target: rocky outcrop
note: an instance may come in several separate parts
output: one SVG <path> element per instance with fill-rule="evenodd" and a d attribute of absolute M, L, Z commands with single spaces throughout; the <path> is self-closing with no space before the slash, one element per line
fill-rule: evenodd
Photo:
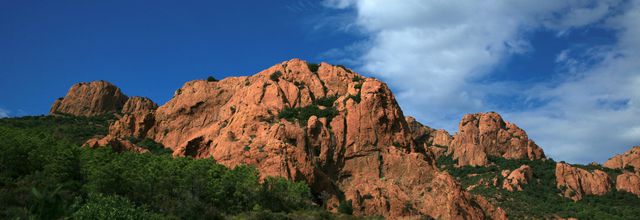
<path fill-rule="evenodd" d="M 412 117 L 405 117 L 408 124 L 413 138 L 416 142 L 417 146 L 420 147 L 433 154 L 435 158 L 445 155 L 450 144 L 452 139 L 452 137 L 446 130 L 440 129 L 437 130 L 422 124 Z"/>
<path fill-rule="evenodd" d="M 153 111 L 158 108 L 157 104 L 148 98 L 135 96 L 128 99 L 123 106 L 121 112 L 124 114 L 129 114 L 141 112 L 149 112 Z"/>
<path fill-rule="evenodd" d="M 114 151 L 118 152 L 129 151 L 141 153 L 145 153 L 149 151 L 148 150 L 135 145 L 128 140 L 116 139 L 109 137 L 104 138 L 92 138 L 85 142 L 84 147 L 95 148 L 107 146 L 111 147 Z"/>
<path fill-rule="evenodd" d="M 528 183 L 533 177 L 533 172 L 531 168 L 527 165 L 523 165 L 520 167 L 512 171 L 502 172 L 502 176 L 504 177 L 502 188 L 511 191 L 521 191 L 523 190 L 522 186 Z"/>
<path fill-rule="evenodd" d="M 428 216 L 438 219 L 505 219 L 504 211 L 463 190 L 449 174 L 439 171 L 435 166 L 433 156 L 424 150 L 424 140 L 418 140 L 387 85 L 373 78 L 365 78 L 345 68 L 324 63 L 317 66 L 295 59 L 275 65 L 251 77 L 231 77 L 215 82 L 200 80 L 188 82 L 178 90 L 170 101 L 154 110 L 150 108 L 134 107 L 110 127 L 109 137 L 117 140 L 129 137 L 149 138 L 171 148 L 176 156 L 188 156 L 198 158 L 212 157 L 219 163 L 232 167 L 242 164 L 251 164 L 258 168 L 262 176 L 281 176 L 289 179 L 307 181 L 315 195 L 324 199 L 327 208 L 335 210 L 340 202 L 351 200 L 355 215 L 382 215 L 389 218 Z M 445 143 L 447 138 L 441 134 L 433 136 L 431 143 Z"/>
<path fill-rule="evenodd" d="M 600 170 L 595 170 L 591 172 L 581 168 L 577 168 L 565 163 L 557 163 L 555 173 L 556 177 L 557 187 L 561 191 L 562 195 L 575 201 L 581 200 L 584 195 L 604 195 L 612 189 L 610 177 L 604 172 Z"/>
<path fill-rule="evenodd" d="M 640 173 L 638 173 L 624 172 L 624 173 L 617 176 L 616 181 L 616 189 L 619 191 L 625 191 L 633 194 L 640 197 Z"/>
<path fill-rule="evenodd" d="M 110 83 L 105 81 L 95 81 L 87 83 L 79 83 L 72 86 L 64 98 L 57 99 L 51 107 L 50 114 L 54 115 L 59 114 L 65 114 L 77 116 L 93 116 L 119 112 L 123 107 L 128 98 L 117 87 Z"/>
<path fill-rule="evenodd" d="M 615 169 L 628 169 L 637 171 L 640 171 L 640 146 L 635 146 L 630 150 L 622 154 L 614 156 L 604 163 L 603 166 L 608 168 Z"/>
<path fill-rule="evenodd" d="M 505 122 L 499 114 L 492 112 L 488 113 L 478 113 L 465 115 L 459 124 L 459 129 L 451 142 L 448 153 L 453 155 L 453 159 L 457 160 L 459 166 L 471 165 L 472 166 L 483 166 L 488 165 L 488 156 L 502 157 L 508 159 L 527 159 L 532 160 L 545 158 L 543 151 L 533 141 L 528 139 L 527 134 L 513 123 Z"/>

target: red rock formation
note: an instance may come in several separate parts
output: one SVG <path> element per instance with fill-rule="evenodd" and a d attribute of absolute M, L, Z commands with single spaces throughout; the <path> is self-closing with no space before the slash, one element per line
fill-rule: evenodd
<path fill-rule="evenodd" d="M 87 83 L 79 83 L 72 86 L 65 97 L 55 101 L 50 111 L 50 114 L 68 114 L 78 116 L 94 116 L 117 112 L 121 110 L 128 98 L 115 86 L 105 81 L 94 81 Z"/>
<path fill-rule="evenodd" d="M 528 183 L 533 177 L 533 172 L 531 168 L 527 165 L 523 165 L 520 167 L 510 172 L 506 170 L 507 172 L 502 171 L 502 176 L 505 178 L 503 184 L 502 188 L 511 191 L 523 191 L 522 186 Z"/>
<path fill-rule="evenodd" d="M 635 146 L 630 150 L 622 154 L 614 156 L 604 163 L 603 166 L 608 168 L 615 169 L 624 169 L 628 167 L 632 167 L 635 171 L 640 171 L 640 146 Z"/>
<path fill-rule="evenodd" d="M 555 172 L 558 190 L 560 189 L 563 196 L 571 199 L 575 201 L 581 200 L 584 195 L 604 195 L 612 189 L 610 177 L 604 172 L 600 170 L 594 170 L 592 173 L 584 169 L 573 167 L 565 163 L 557 163 Z"/>
<path fill-rule="evenodd" d="M 474 166 L 483 166 L 488 164 L 488 156 L 502 157 L 508 159 L 528 159 L 532 160 L 545 158 L 543 151 L 533 141 L 529 140 L 526 133 L 514 124 L 504 121 L 500 115 L 491 111 L 490 113 L 483 113 L 469 114 L 464 116 L 459 125 L 459 131 L 454 136 L 448 153 L 453 154 L 453 158 L 457 160 L 459 166 L 469 165 Z"/>
<path fill-rule="evenodd" d="M 263 176 L 281 176 L 289 179 L 306 181 L 315 193 L 325 198 L 329 209 L 336 209 L 342 194 L 345 200 L 351 200 L 355 215 L 382 215 L 389 218 L 420 216 L 430 216 L 439 219 L 506 219 L 503 211 L 461 189 L 450 175 L 438 171 L 434 164 L 434 158 L 415 140 L 412 131 L 394 97 L 387 85 L 373 78 L 365 78 L 347 69 L 323 63 L 313 73 L 306 62 L 296 59 L 281 63 L 250 77 L 231 77 L 215 82 L 200 80 L 188 82 L 176 92 L 172 99 L 155 110 L 135 107 L 111 126 L 108 138 L 121 139 L 129 137 L 150 138 L 173 149 L 175 156 L 212 157 L 221 164 L 232 167 L 241 164 L 250 164 L 256 166 Z M 290 121 L 279 118 L 279 113 L 288 108 L 310 107 L 317 99 L 335 97 L 333 107 L 317 107 L 328 111 L 335 107 L 335 117 L 310 117 L 304 121 Z M 446 142 L 446 137 L 441 135 L 433 138 L 436 143 Z"/>
<path fill-rule="evenodd" d="M 637 173 L 625 172 L 622 174 L 617 176 L 616 181 L 616 189 L 619 191 L 624 191 L 629 192 L 635 195 L 640 197 L 640 173 Z"/>
<path fill-rule="evenodd" d="M 417 121 L 412 117 L 406 117 L 406 120 L 410 128 L 411 133 L 418 146 L 425 149 L 434 155 L 435 158 L 445 155 L 448 148 L 452 140 L 452 136 L 445 130 L 441 129 L 437 130 L 424 125 Z"/>
<path fill-rule="evenodd" d="M 127 140 L 117 139 L 116 139 L 108 137 L 106 138 L 93 138 L 87 141 L 84 145 L 85 147 L 94 148 L 108 146 L 110 147 L 117 152 L 129 151 L 141 153 L 145 153 L 149 151 L 134 144 Z"/>
<path fill-rule="evenodd" d="M 132 97 L 127 100 L 122 108 L 121 112 L 124 114 L 128 114 L 146 111 L 146 112 L 150 112 L 158 108 L 157 104 L 148 98 L 135 96 L 136 97 Z"/>

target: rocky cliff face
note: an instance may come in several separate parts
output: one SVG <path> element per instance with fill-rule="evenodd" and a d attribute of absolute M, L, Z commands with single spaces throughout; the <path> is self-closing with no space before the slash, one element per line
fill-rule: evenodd
<path fill-rule="evenodd" d="M 220 163 L 232 167 L 241 164 L 255 165 L 263 176 L 277 176 L 306 181 L 318 197 L 325 199 L 328 209 L 336 209 L 340 202 L 351 200 L 355 215 L 382 215 L 390 218 L 428 216 L 438 219 L 506 219 L 503 209 L 492 207 L 488 202 L 461 189 L 451 176 L 435 168 L 433 156 L 424 146 L 449 143 L 447 132 L 429 132 L 426 139 L 419 137 L 407 121 L 387 85 L 373 78 L 365 78 L 345 68 L 324 63 L 316 66 L 294 58 L 249 77 L 232 77 L 216 82 L 198 80 L 185 83 L 170 101 L 154 110 L 154 106 L 139 100 L 124 108 L 125 115 L 111 125 L 109 136 L 91 143 L 121 140 L 129 137 L 149 138 L 173 149 L 175 156 L 212 157 Z"/>
<path fill-rule="evenodd" d="M 564 163 L 557 163 L 555 172 L 556 176 L 557 187 L 561 191 L 563 196 L 571 199 L 575 201 L 581 200 L 584 195 L 604 195 L 612 189 L 610 177 L 604 172 L 600 170 L 594 170 L 592 173 L 584 169 L 573 167 L 571 165 Z"/>
<path fill-rule="evenodd" d="M 50 111 L 50 114 L 66 114 L 78 116 L 93 116 L 119 112 L 123 107 L 128 98 L 128 97 L 121 92 L 119 88 L 110 83 L 103 81 L 94 81 L 87 83 L 79 83 L 72 86 L 64 98 L 57 99 L 54 103 Z"/>
<path fill-rule="evenodd" d="M 499 114 L 491 112 L 489 113 L 478 113 L 465 115 L 459 124 L 459 130 L 454 136 L 451 142 L 448 153 L 453 155 L 453 159 L 457 160 L 459 166 L 471 165 L 472 166 L 483 166 L 488 165 L 488 156 L 502 157 L 508 159 L 527 159 L 532 160 L 545 158 L 543 151 L 533 141 L 528 139 L 527 134 L 513 123 L 505 122 Z"/>
<path fill-rule="evenodd" d="M 614 156 L 604 163 L 603 166 L 613 169 L 629 169 L 637 171 L 640 171 L 640 146 L 635 146 L 630 150 L 622 154 Z"/>
<path fill-rule="evenodd" d="M 451 142 L 452 137 L 446 130 L 440 129 L 437 130 L 422 124 L 412 117 L 405 117 L 408 124 L 413 138 L 416 142 L 417 146 L 434 155 L 435 159 L 445 155 L 448 148 Z"/>
<path fill-rule="evenodd" d="M 622 174 L 617 176 L 616 181 L 616 189 L 619 191 L 624 191 L 629 192 L 635 195 L 640 197 L 640 173 L 639 173 L 626 172 Z"/>

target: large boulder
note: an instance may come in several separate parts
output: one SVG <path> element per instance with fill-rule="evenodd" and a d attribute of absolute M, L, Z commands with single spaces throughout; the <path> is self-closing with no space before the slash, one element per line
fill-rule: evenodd
<path fill-rule="evenodd" d="M 500 115 L 494 112 L 487 113 L 478 113 L 465 115 L 459 124 L 459 130 L 454 136 L 451 142 L 448 153 L 453 155 L 453 159 L 457 160 L 459 166 L 471 165 L 472 166 L 483 166 L 488 165 L 488 157 L 493 156 L 508 159 L 527 159 L 532 160 L 545 158 L 544 151 L 532 141 L 528 139 L 526 132 L 514 124 L 509 122 L 505 122 Z"/>
<path fill-rule="evenodd" d="M 612 187 L 610 178 L 607 173 L 600 170 L 594 170 L 591 172 L 581 168 L 574 167 L 565 163 L 557 163 L 555 172 L 557 188 L 561 191 L 562 195 L 575 201 L 581 200 L 584 195 L 603 195 L 610 191 Z"/>
<path fill-rule="evenodd" d="M 55 101 L 50 110 L 50 114 L 54 115 L 58 114 L 62 114 L 78 116 L 94 116 L 120 112 L 129 98 L 121 92 L 119 88 L 108 82 L 104 81 L 92 81 L 94 82 L 82 83 L 78 83 L 72 86 L 64 98 L 60 98 Z"/>
<path fill-rule="evenodd" d="M 340 202 L 351 201 L 355 215 L 380 215 L 390 218 L 429 216 L 438 219 L 505 219 L 504 211 L 463 190 L 449 174 L 439 171 L 435 166 L 432 154 L 427 153 L 415 137 L 392 93 L 385 83 L 372 78 L 365 78 L 346 68 L 323 63 L 316 66 L 297 59 L 275 65 L 250 77 L 231 77 L 215 82 L 200 80 L 187 82 L 178 90 L 170 101 L 154 110 L 128 113 L 110 127 L 110 138 L 121 139 L 129 137 L 149 138 L 171 148 L 176 156 L 188 156 L 198 158 L 212 157 L 221 164 L 232 167 L 242 164 L 249 164 L 258 168 L 262 176 L 279 176 L 294 180 L 307 181 L 316 197 L 323 199 L 328 209 L 336 210 Z"/>
<path fill-rule="evenodd" d="M 504 179 L 502 188 L 511 191 L 521 191 L 523 190 L 522 186 L 526 184 L 533 179 L 533 172 L 531 168 L 527 165 L 523 165 L 520 167 L 512 171 L 508 172 L 503 172 Z"/>

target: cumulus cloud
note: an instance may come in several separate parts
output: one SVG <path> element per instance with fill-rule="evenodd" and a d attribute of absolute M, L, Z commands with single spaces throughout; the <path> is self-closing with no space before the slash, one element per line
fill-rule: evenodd
<path fill-rule="evenodd" d="M 607 155 L 628 148 L 631 143 L 640 141 L 631 119 L 638 110 L 638 58 L 632 47 L 637 45 L 639 20 L 633 13 L 638 4 L 613 0 L 593 1 L 535 1 L 531 0 L 511 1 L 434 1 L 412 0 L 384 1 L 368 0 L 325 0 L 326 7 L 348 10 L 356 14 L 355 18 L 345 25 L 357 25 L 361 34 L 367 37 L 362 53 L 356 55 L 363 71 L 382 78 L 391 85 L 407 115 L 413 115 L 429 125 L 455 131 L 457 123 L 463 113 L 491 110 L 499 110 L 511 120 L 521 125 L 553 156 L 569 161 L 604 160 L 603 154 L 591 156 L 586 154 L 603 152 Z M 570 47 L 558 55 L 556 60 L 561 70 L 567 73 L 559 81 L 547 82 L 536 85 L 487 80 L 494 69 L 514 54 L 522 54 L 535 49 L 528 41 L 529 34 L 542 29 L 556 31 L 559 36 L 589 25 L 597 26 L 619 32 L 618 41 L 614 47 L 594 47 L 574 52 Z M 504 108 L 490 98 L 504 95 L 521 97 L 542 103 L 535 108 L 529 109 Z M 589 53 L 588 57 L 578 56 L 579 53 Z"/>

